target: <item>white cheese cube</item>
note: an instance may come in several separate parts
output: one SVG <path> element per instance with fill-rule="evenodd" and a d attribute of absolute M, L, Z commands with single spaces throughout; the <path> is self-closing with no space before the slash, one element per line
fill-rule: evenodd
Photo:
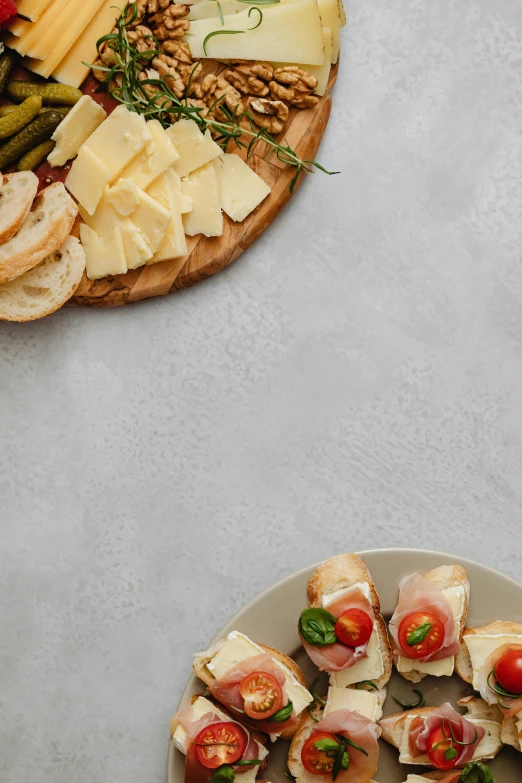
<path fill-rule="evenodd" d="M 222 149 L 213 141 L 209 131 L 202 134 L 195 120 L 183 119 L 175 123 L 167 129 L 166 133 L 173 143 L 180 157 L 173 165 L 174 170 L 180 177 L 184 177 L 222 154 Z"/>
<path fill-rule="evenodd" d="M 101 278 L 111 275 L 124 274 L 127 270 L 125 256 L 120 229 L 116 226 L 110 240 L 106 242 L 91 228 L 85 224 L 80 224 L 80 236 L 86 259 L 86 270 L 88 278 L 92 280 Z"/>
<path fill-rule="evenodd" d="M 51 138 L 56 142 L 56 146 L 48 156 L 48 161 L 52 167 L 62 166 L 69 160 L 75 158 L 81 146 L 98 126 L 106 119 L 107 115 L 103 108 L 88 95 L 84 95 L 72 108 L 55 130 Z"/>
<path fill-rule="evenodd" d="M 116 108 L 108 117 L 92 134 L 87 140 L 84 145 L 104 163 L 109 173 L 111 182 L 115 180 L 132 159 L 138 155 L 148 142 L 152 141 L 152 136 L 142 115 L 128 111 L 126 107 L 122 105 Z"/>
<path fill-rule="evenodd" d="M 192 236 L 201 233 L 208 237 L 221 236 L 223 229 L 223 219 L 220 204 L 220 195 L 215 163 L 211 161 L 193 172 L 190 177 L 182 179 L 182 192 L 191 198 L 193 207 L 191 211 L 183 215 L 184 230 L 187 235 Z"/>
<path fill-rule="evenodd" d="M 146 190 L 152 182 L 180 157 L 173 143 L 158 120 L 150 120 L 147 124 L 147 128 L 153 138 L 145 147 L 126 167 L 121 173 L 121 177 L 131 180 L 139 189 Z"/>
<path fill-rule="evenodd" d="M 84 145 L 80 149 L 65 181 L 65 185 L 69 191 L 90 216 L 94 213 L 103 193 L 104 188 L 110 179 L 109 171 L 102 161 L 89 149 Z"/>
<path fill-rule="evenodd" d="M 171 218 L 164 238 L 150 261 L 152 263 L 173 259 L 187 255 L 188 250 L 183 225 L 181 209 L 181 181 L 174 171 L 170 168 L 154 181 L 148 190 L 149 195 L 170 212 Z"/>
<path fill-rule="evenodd" d="M 219 180 L 221 199 L 221 208 L 231 219 L 237 222 L 243 221 L 270 193 L 272 189 L 236 154 L 224 154 L 217 159 L 216 164 Z"/>

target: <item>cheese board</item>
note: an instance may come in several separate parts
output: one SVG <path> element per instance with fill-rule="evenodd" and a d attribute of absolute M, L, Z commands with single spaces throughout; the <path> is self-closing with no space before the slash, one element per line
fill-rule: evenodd
<path fill-rule="evenodd" d="M 5 0 L 8 10 L 0 8 L 0 171 L 0 320 L 34 320 L 64 305 L 114 307 L 181 290 L 214 275 L 235 260 L 279 214 L 307 173 L 333 174 L 315 159 L 332 107 L 331 91 L 337 77 L 341 27 L 346 22 L 341 0 L 196 0 L 192 5 L 165 0 L 138 0 L 118 10 L 111 0 L 18 0 Z M 68 203 L 61 220 L 51 218 L 48 193 Z M 37 214 L 43 241 L 30 240 L 26 229 Z M 83 256 L 84 272 L 77 279 Z M 16 192 L 16 203 L 6 194 Z"/>

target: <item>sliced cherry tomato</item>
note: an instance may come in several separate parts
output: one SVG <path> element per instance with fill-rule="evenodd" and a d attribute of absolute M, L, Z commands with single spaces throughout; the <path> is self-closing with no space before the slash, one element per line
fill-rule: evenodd
<path fill-rule="evenodd" d="M 358 647 L 367 643 L 371 636 L 373 629 L 373 624 L 369 615 L 361 609 L 356 608 L 352 608 L 345 611 L 338 619 L 334 628 L 337 639 L 344 644 L 351 647 Z"/>
<path fill-rule="evenodd" d="M 197 735 L 194 741 L 197 757 L 201 764 L 207 768 L 214 769 L 224 764 L 232 764 L 241 758 L 245 750 L 247 742 L 246 732 L 236 723 L 228 721 L 222 721 L 208 725 Z"/>
<path fill-rule="evenodd" d="M 522 646 L 521 648 L 509 650 L 502 655 L 495 667 L 495 679 L 502 688 L 508 692 L 515 695 L 522 695 Z"/>
<path fill-rule="evenodd" d="M 241 682 L 239 688 L 240 693 L 244 700 L 244 709 L 246 713 L 250 718 L 262 720 L 266 719 L 270 717 L 283 707 L 283 692 L 281 686 L 275 676 L 265 672 L 259 671 L 247 675 Z"/>
<path fill-rule="evenodd" d="M 444 624 L 433 614 L 426 612 L 413 612 L 406 616 L 402 621 L 399 627 L 399 642 L 402 649 L 408 657 L 415 658 L 422 658 L 438 651 L 443 646 L 445 631 Z"/>
<path fill-rule="evenodd" d="M 448 732 L 444 734 L 442 726 L 433 732 L 430 736 L 427 743 L 428 755 L 430 761 L 437 769 L 444 770 L 451 770 L 455 768 L 459 754 L 458 748 L 450 737 L 446 739 Z"/>
<path fill-rule="evenodd" d="M 332 772 L 334 761 L 333 754 L 327 755 L 326 751 L 320 751 L 315 747 L 315 743 L 321 740 L 329 740 L 335 743 L 339 744 L 333 734 L 325 732 L 316 732 L 305 741 L 301 753 L 301 760 L 303 765 L 307 772 L 317 775 L 326 775 Z"/>

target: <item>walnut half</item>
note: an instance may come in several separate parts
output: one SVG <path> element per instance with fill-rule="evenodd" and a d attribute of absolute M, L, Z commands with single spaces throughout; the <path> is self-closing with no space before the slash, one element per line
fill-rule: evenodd
<path fill-rule="evenodd" d="M 261 98 L 255 99 L 249 98 L 249 106 L 255 121 L 258 126 L 267 130 L 272 134 L 277 134 L 281 132 L 289 115 L 289 108 L 283 101 L 273 101 Z"/>

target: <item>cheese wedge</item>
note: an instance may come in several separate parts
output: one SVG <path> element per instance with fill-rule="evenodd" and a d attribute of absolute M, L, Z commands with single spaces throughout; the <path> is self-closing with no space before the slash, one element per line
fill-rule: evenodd
<path fill-rule="evenodd" d="M 209 131 L 203 134 L 194 120 L 183 119 L 175 123 L 167 129 L 166 133 L 174 145 L 179 155 L 179 159 L 174 163 L 173 168 L 179 177 L 184 177 L 222 154 L 222 150 L 212 139 Z"/>
<path fill-rule="evenodd" d="M 99 279 L 106 276 L 125 273 L 127 269 L 123 244 L 120 229 L 116 226 L 110 240 L 105 241 L 91 228 L 85 224 L 80 224 L 80 239 L 85 252 L 86 260 L 86 271 L 88 279 Z"/>
<path fill-rule="evenodd" d="M 241 222 L 270 194 L 271 189 L 237 154 L 224 154 L 216 160 L 216 169 L 218 174 L 221 204 L 223 211 L 234 221 Z"/>
<path fill-rule="evenodd" d="M 117 107 L 87 140 L 81 149 L 87 148 L 104 164 L 109 172 L 109 182 L 114 181 L 135 156 L 141 152 L 147 143 L 153 140 L 144 117 L 134 112 L 130 112 L 124 105 Z"/>
<path fill-rule="evenodd" d="M 19 15 L 33 22 L 37 21 L 42 13 L 52 0 L 18 0 L 17 5 L 17 10 Z"/>
<path fill-rule="evenodd" d="M 90 149 L 82 145 L 65 181 L 65 186 L 89 215 L 93 215 L 100 201 L 105 187 L 111 179 L 109 170 Z"/>
<path fill-rule="evenodd" d="M 62 166 L 69 160 L 75 158 L 81 146 L 98 126 L 106 119 L 107 115 L 103 108 L 88 95 L 84 95 L 72 108 L 54 132 L 51 138 L 56 142 L 56 146 L 48 156 L 48 161 L 52 167 Z"/>
<path fill-rule="evenodd" d="M 20 53 L 41 60 L 48 58 L 49 75 L 62 59 L 86 27 L 102 4 L 103 0 L 85 0 L 79 5 L 68 0 L 53 0 L 38 21 L 24 34 L 20 36 L 20 43 L 16 50 Z"/>
<path fill-rule="evenodd" d="M 339 59 L 340 44 L 341 14 L 338 0 L 317 0 L 319 9 L 322 27 L 330 29 L 332 34 L 332 49 L 331 60 L 334 65 Z"/>

